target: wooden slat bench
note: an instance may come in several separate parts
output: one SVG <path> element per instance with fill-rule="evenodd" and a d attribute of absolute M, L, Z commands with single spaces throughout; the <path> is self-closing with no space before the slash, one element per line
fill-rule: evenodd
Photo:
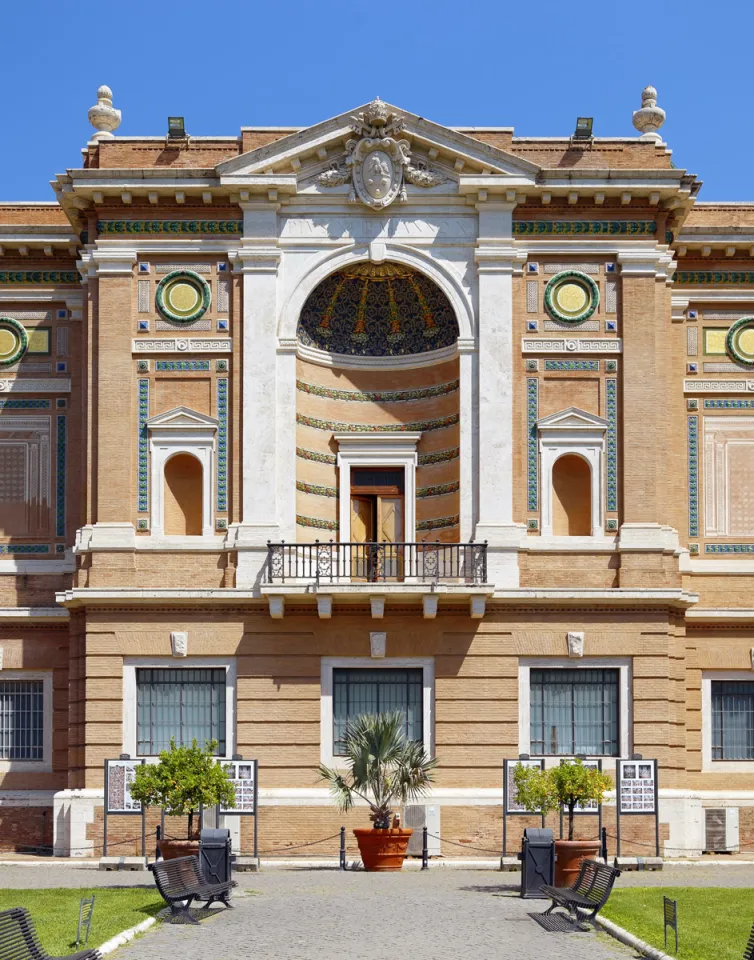
<path fill-rule="evenodd" d="M 595 917 L 607 901 L 609 897 L 616 879 L 620 876 L 621 871 L 593 860 L 583 860 L 577 880 L 571 887 L 561 888 L 545 885 L 541 888 L 544 894 L 552 899 L 552 904 L 541 916 L 549 916 L 556 907 L 561 907 L 567 910 L 573 925 L 581 929 L 583 920 L 579 910 L 588 914 L 585 919 L 593 924 Z"/>
<path fill-rule="evenodd" d="M 5 960 L 100 960 L 101 955 L 97 949 L 89 949 L 62 957 L 51 957 L 41 945 L 28 910 L 22 906 L 0 912 L 0 959 Z"/>
<path fill-rule="evenodd" d="M 206 881 L 202 873 L 198 856 L 188 856 L 173 859 L 156 861 L 148 868 L 152 871 L 158 889 L 163 898 L 169 905 L 173 916 L 182 915 L 188 918 L 190 922 L 197 923 L 190 913 L 190 905 L 195 900 L 199 902 L 206 901 L 206 907 L 217 901 L 230 908 L 229 898 L 232 887 L 236 886 L 235 880 L 217 884 L 211 884 Z"/>

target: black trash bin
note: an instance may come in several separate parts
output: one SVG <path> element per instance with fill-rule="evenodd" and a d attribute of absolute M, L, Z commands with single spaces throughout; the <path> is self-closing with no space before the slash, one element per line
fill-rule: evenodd
<path fill-rule="evenodd" d="M 520 897 L 531 899 L 546 899 L 541 891 L 541 886 L 545 884 L 552 885 L 554 880 L 554 864 L 555 854 L 553 830 L 545 828 L 525 828 L 522 843 L 522 849 L 518 856 L 521 861 L 521 880 Z"/>
<path fill-rule="evenodd" d="M 225 883 L 231 879 L 231 848 L 230 831 L 226 829 L 202 829 L 200 833 L 200 864 L 204 878 L 209 883 Z"/>

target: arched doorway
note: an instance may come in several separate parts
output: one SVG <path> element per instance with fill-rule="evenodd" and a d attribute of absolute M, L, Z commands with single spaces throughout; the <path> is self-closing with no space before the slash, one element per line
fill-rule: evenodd
<path fill-rule="evenodd" d="M 186 536 L 202 536 L 203 516 L 203 466 L 196 457 L 187 453 L 177 453 L 166 462 L 164 470 L 164 531 L 165 535 Z"/>
<path fill-rule="evenodd" d="M 591 502 L 591 469 L 586 460 L 576 454 L 568 454 L 559 458 L 552 467 L 552 512 L 553 532 L 554 536 L 590 536 L 592 531 Z"/>

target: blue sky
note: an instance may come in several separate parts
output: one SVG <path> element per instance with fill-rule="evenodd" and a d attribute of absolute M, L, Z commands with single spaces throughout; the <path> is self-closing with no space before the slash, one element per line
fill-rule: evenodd
<path fill-rule="evenodd" d="M 0 200 L 53 200 L 49 181 L 56 173 L 78 165 L 91 130 L 86 115 L 102 82 L 112 86 L 115 105 L 123 111 L 121 135 L 162 135 L 168 114 L 185 115 L 187 132 L 194 135 L 234 135 L 242 125 L 311 125 L 377 96 L 435 121 L 451 125 L 514 126 L 518 135 L 569 136 L 578 115 L 594 116 L 595 135 L 635 136 L 630 117 L 646 84 L 655 84 L 668 118 L 662 132 L 674 152 L 674 162 L 703 179 L 703 200 L 753 200 L 750 173 L 754 135 L 750 67 L 754 5 L 738 1 L 634 4 L 584 1 L 513 4 L 488 0 L 330 3 L 173 0 L 53 3 L 49 0 L 5 4 L 0 25 L 0 80 L 6 92 L 2 123 Z"/>

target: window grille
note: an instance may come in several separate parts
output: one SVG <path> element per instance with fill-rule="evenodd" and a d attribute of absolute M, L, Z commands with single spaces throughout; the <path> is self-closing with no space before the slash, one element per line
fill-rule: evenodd
<path fill-rule="evenodd" d="M 0 684 L 0 760 L 38 761 L 43 760 L 43 680 L 2 680 Z"/>
<path fill-rule="evenodd" d="M 712 760 L 754 760 L 754 682 L 738 681 L 711 681 L 712 705 Z"/>
<path fill-rule="evenodd" d="M 585 669 L 531 669 L 530 674 L 530 727 L 531 731 L 530 754 L 535 755 L 554 755 L 573 756 L 577 754 L 617 756 L 619 751 L 619 670 Z"/>
<path fill-rule="evenodd" d="M 372 669 L 334 669 L 333 674 L 333 732 L 334 756 L 344 755 L 343 741 L 348 723 L 360 715 L 380 714 L 399 711 L 404 719 L 404 733 L 407 739 L 423 743 L 423 669 L 396 669 L 376 668 Z"/>
<path fill-rule="evenodd" d="M 191 745 L 194 738 L 201 747 L 208 740 L 218 741 L 217 754 L 226 754 L 226 671 L 222 668 L 146 668 L 136 670 L 137 698 L 137 755 L 152 756 L 169 749 L 173 736 L 177 745 Z"/>

